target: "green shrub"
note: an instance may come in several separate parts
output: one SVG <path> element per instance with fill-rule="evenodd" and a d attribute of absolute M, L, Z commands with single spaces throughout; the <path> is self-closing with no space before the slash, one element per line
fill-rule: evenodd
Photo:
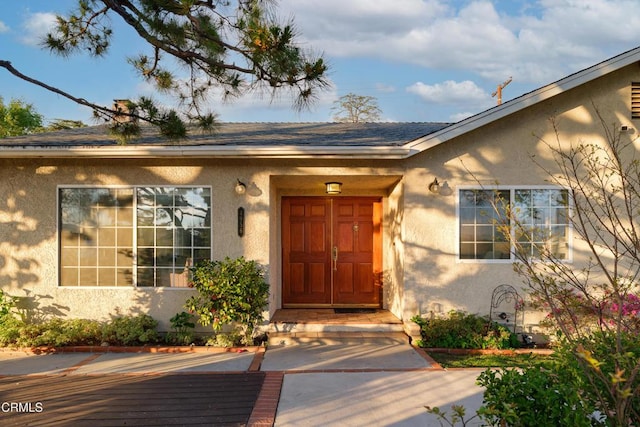
<path fill-rule="evenodd" d="M 41 323 L 23 325 L 14 344 L 25 347 L 50 346 L 94 345 L 99 345 L 101 341 L 101 324 L 97 321 L 82 319 L 56 319 L 58 318 Z"/>
<path fill-rule="evenodd" d="M 640 362 L 640 341 L 634 333 L 625 332 L 620 334 L 596 332 L 582 338 L 580 342 L 571 344 L 562 340 L 556 347 L 553 358 L 554 363 L 543 366 L 531 366 L 521 369 L 504 369 L 497 371 L 486 370 L 478 379 L 478 384 L 485 387 L 484 404 L 479 412 L 490 425 L 522 426 L 539 425 L 541 419 L 549 425 L 589 426 L 594 425 L 635 425 L 633 420 L 637 420 L 640 413 L 640 379 L 637 372 Z M 620 351 L 611 351 L 617 347 Z"/>
<path fill-rule="evenodd" d="M 0 323 L 0 346 L 4 346 L 3 347 L 16 345 L 21 333 L 21 331 L 25 326 L 23 321 L 13 316 L 6 316 Z"/>
<path fill-rule="evenodd" d="M 4 318 L 0 327 L 0 346 L 12 346 L 27 347 L 50 346 L 99 345 L 106 341 L 112 345 L 131 345 L 152 343 L 157 341 L 157 322 L 149 315 L 140 315 L 133 317 L 120 317 L 104 323 L 95 320 L 79 319 L 65 319 L 55 318 L 44 322 L 27 324 L 13 316 L 8 316 Z"/>
<path fill-rule="evenodd" d="M 141 314 L 133 317 L 118 317 L 103 325 L 102 330 L 102 340 L 112 345 L 136 345 L 154 343 L 158 340 L 157 328 L 158 322 L 150 316 L 145 314 Z"/>
<path fill-rule="evenodd" d="M 15 307 L 16 298 L 9 295 L 0 289 L 0 325 L 7 319 L 13 316 L 13 311 Z"/>
<path fill-rule="evenodd" d="M 192 320 L 194 316 L 184 311 L 173 316 L 170 320 L 172 330 L 167 335 L 166 340 L 168 344 L 187 345 L 194 343 L 195 336 L 194 332 L 195 324 Z"/>
<path fill-rule="evenodd" d="M 222 261 L 202 261 L 193 268 L 193 285 L 199 294 L 188 299 L 184 307 L 190 312 L 198 316 L 198 322 L 204 326 L 211 325 L 215 331 L 220 331 L 224 325 L 235 323 L 242 325 L 244 329 L 245 341 L 250 341 L 254 328 L 262 318 L 263 311 L 268 302 L 269 286 L 265 281 L 263 271 L 255 261 L 246 260 L 242 257 L 235 259 L 227 258 Z"/>
<path fill-rule="evenodd" d="M 583 337 L 571 344 L 564 339 L 556 346 L 555 353 L 562 362 L 561 370 L 570 375 L 574 389 L 581 390 L 581 396 L 586 405 L 599 407 L 601 411 L 611 420 L 611 425 L 632 425 L 640 419 L 640 340 L 635 332 L 625 330 L 616 332 L 612 331 L 599 331 Z"/>
<path fill-rule="evenodd" d="M 13 312 L 15 308 L 16 298 L 8 295 L 4 291 L 0 290 L 0 346 L 7 346 L 15 344 L 20 334 L 21 329 L 25 326 L 23 322 L 15 316 Z"/>
<path fill-rule="evenodd" d="M 516 336 L 506 328 L 494 322 L 489 322 L 486 318 L 458 311 L 450 311 L 447 317 L 428 319 L 417 316 L 411 319 L 420 326 L 422 338 L 421 347 L 471 349 L 500 349 L 515 348 L 520 346 Z"/>
<path fill-rule="evenodd" d="M 206 345 L 210 346 L 221 347 L 237 347 L 246 344 L 242 331 L 235 330 L 228 332 L 218 332 L 212 337 L 207 340 Z"/>
<path fill-rule="evenodd" d="M 538 366 L 531 366 L 523 369 L 511 368 L 505 368 L 498 370 L 486 370 L 478 377 L 478 385 L 485 388 L 483 404 L 478 413 L 489 425 L 498 426 L 525 427 L 538 425 L 587 427 L 592 425 L 591 415 L 594 411 L 594 407 L 586 406 L 570 378 L 561 370 L 555 369 L 551 370 Z"/>

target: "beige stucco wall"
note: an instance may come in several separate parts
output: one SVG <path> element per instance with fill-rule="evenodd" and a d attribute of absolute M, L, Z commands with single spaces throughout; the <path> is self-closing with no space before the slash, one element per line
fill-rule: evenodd
<path fill-rule="evenodd" d="M 386 198 L 389 193 L 395 191 L 403 170 L 392 164 L 341 161 L 323 162 L 312 161 L 188 160 L 38 160 L 0 160 L 0 286 L 11 295 L 24 297 L 22 303 L 32 317 L 54 315 L 105 320 L 112 316 L 136 313 L 147 313 L 159 320 L 161 329 L 168 330 L 168 319 L 182 310 L 184 302 L 194 291 L 180 288 L 106 288 L 58 286 L 57 209 L 57 190 L 59 186 L 82 185 L 93 186 L 144 185 L 199 185 L 212 187 L 212 254 L 214 259 L 243 256 L 257 261 L 265 267 L 271 287 L 269 310 L 265 313 L 266 319 L 281 306 L 280 215 L 280 198 L 284 195 L 324 195 L 324 181 L 338 179 L 344 182 L 344 195 L 376 195 Z M 245 233 L 243 237 L 237 236 L 237 210 L 241 205 L 245 210 Z M 247 185 L 246 195 L 237 195 L 233 189 L 238 179 Z M 394 266 L 384 268 L 393 272 Z M 394 280 L 403 279 L 395 275 Z"/>
<path fill-rule="evenodd" d="M 0 286 L 10 294 L 26 296 L 35 317 L 48 314 L 105 319 L 115 315 L 142 312 L 152 314 L 166 330 L 170 316 L 182 310 L 183 301 L 193 292 L 187 289 L 83 288 L 58 287 L 57 256 L 56 194 L 58 185 L 204 185 L 212 187 L 213 258 L 244 256 L 267 266 L 271 292 L 268 316 L 281 306 L 280 199 L 288 195 L 324 195 L 323 182 L 336 179 L 344 183 L 344 195 L 379 195 L 384 200 L 384 306 L 407 322 L 415 314 L 445 313 L 453 308 L 487 315 L 493 289 L 502 283 L 520 287 L 523 280 L 516 276 L 510 263 L 462 262 L 457 259 L 457 229 L 456 206 L 458 188 L 471 185 L 516 185 L 531 186 L 548 184 L 546 174 L 532 162 L 531 155 L 548 168 L 554 166 L 549 152 L 539 139 L 555 140 L 549 119 L 556 116 L 562 143 L 601 142 L 602 129 L 594 108 L 594 104 L 607 123 L 634 128 L 639 124 L 630 120 L 630 82 L 640 80 L 640 69 L 633 65 L 438 146 L 403 161 L 327 160 L 117 160 L 0 160 Z M 241 205 L 246 209 L 245 237 L 237 237 L 236 211 Z M 574 240 L 574 263 L 579 269 L 588 254 L 579 241 Z M 237 178 L 248 185 L 247 195 L 237 196 L 233 190 Z M 528 313 L 525 321 L 527 330 L 535 328 L 540 314 Z M 443 188 L 439 195 L 428 192 L 428 186 L 436 176 Z M 637 130 L 622 137 L 637 138 Z"/>
<path fill-rule="evenodd" d="M 416 314 L 426 315 L 445 313 L 452 309 L 485 315 L 489 312 L 492 292 L 497 285 L 506 284 L 514 286 L 526 295 L 522 279 L 513 272 L 513 266 L 510 262 L 459 261 L 456 256 L 458 238 L 456 208 L 458 189 L 469 185 L 493 188 L 497 185 L 517 185 L 530 186 L 549 185 L 549 175 L 542 169 L 557 170 L 549 149 L 541 140 L 553 143 L 558 140 L 565 147 L 582 142 L 603 143 L 603 129 L 597 111 L 606 124 L 618 130 L 624 124 L 633 130 L 621 136 L 629 140 L 638 138 L 638 121 L 630 120 L 630 82 L 640 80 L 640 68 L 635 64 L 615 73 L 558 96 L 432 149 L 408 160 L 405 181 L 404 202 L 405 245 L 404 272 L 404 319 Z M 573 264 L 578 268 L 584 266 L 589 254 L 584 244 L 574 234 L 573 245 Z M 525 331 L 535 331 L 542 313 L 528 311 L 525 318 Z M 437 195 L 426 190 L 435 177 L 445 186 L 444 191 Z M 558 139 L 552 128 L 551 117 L 557 123 L 559 130 Z M 532 155 L 541 167 L 535 165 Z"/>

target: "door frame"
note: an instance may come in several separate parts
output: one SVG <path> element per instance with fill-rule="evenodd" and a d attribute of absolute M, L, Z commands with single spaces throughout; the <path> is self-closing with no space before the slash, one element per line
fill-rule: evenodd
<path fill-rule="evenodd" d="M 383 303 L 382 279 L 383 261 L 383 198 L 379 196 L 283 196 L 280 201 L 280 238 L 281 255 L 280 266 L 282 271 L 280 301 L 281 308 L 319 308 L 360 307 L 381 308 Z M 333 216 L 333 201 L 340 199 L 370 200 L 373 204 L 372 218 L 373 222 L 372 263 L 372 278 L 375 291 L 374 302 L 335 303 L 334 277 L 331 277 L 330 301 L 321 303 L 313 302 L 285 302 L 285 243 L 285 229 L 284 225 L 285 217 L 284 208 L 285 200 L 302 200 L 327 201 L 330 205 L 329 220 L 330 228 L 328 240 L 332 242 L 335 223 Z M 329 266 L 333 262 L 330 254 L 328 260 Z M 328 251 L 332 250 L 333 245 L 329 244 Z"/>

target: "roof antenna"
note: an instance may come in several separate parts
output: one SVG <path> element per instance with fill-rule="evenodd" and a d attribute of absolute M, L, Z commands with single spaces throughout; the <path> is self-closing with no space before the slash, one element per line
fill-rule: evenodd
<path fill-rule="evenodd" d="M 497 86 L 497 90 L 493 93 L 492 92 L 492 97 L 495 97 L 497 94 L 497 105 L 501 105 L 502 103 L 502 90 L 512 81 L 512 77 L 509 77 L 508 80 L 507 80 L 500 85 Z"/>

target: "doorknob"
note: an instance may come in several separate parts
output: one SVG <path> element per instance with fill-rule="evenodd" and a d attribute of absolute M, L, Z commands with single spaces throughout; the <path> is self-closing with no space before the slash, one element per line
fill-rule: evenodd
<path fill-rule="evenodd" d="M 332 248 L 332 258 L 334 266 L 334 271 L 337 271 L 338 250 L 338 249 L 337 245 Z"/>

